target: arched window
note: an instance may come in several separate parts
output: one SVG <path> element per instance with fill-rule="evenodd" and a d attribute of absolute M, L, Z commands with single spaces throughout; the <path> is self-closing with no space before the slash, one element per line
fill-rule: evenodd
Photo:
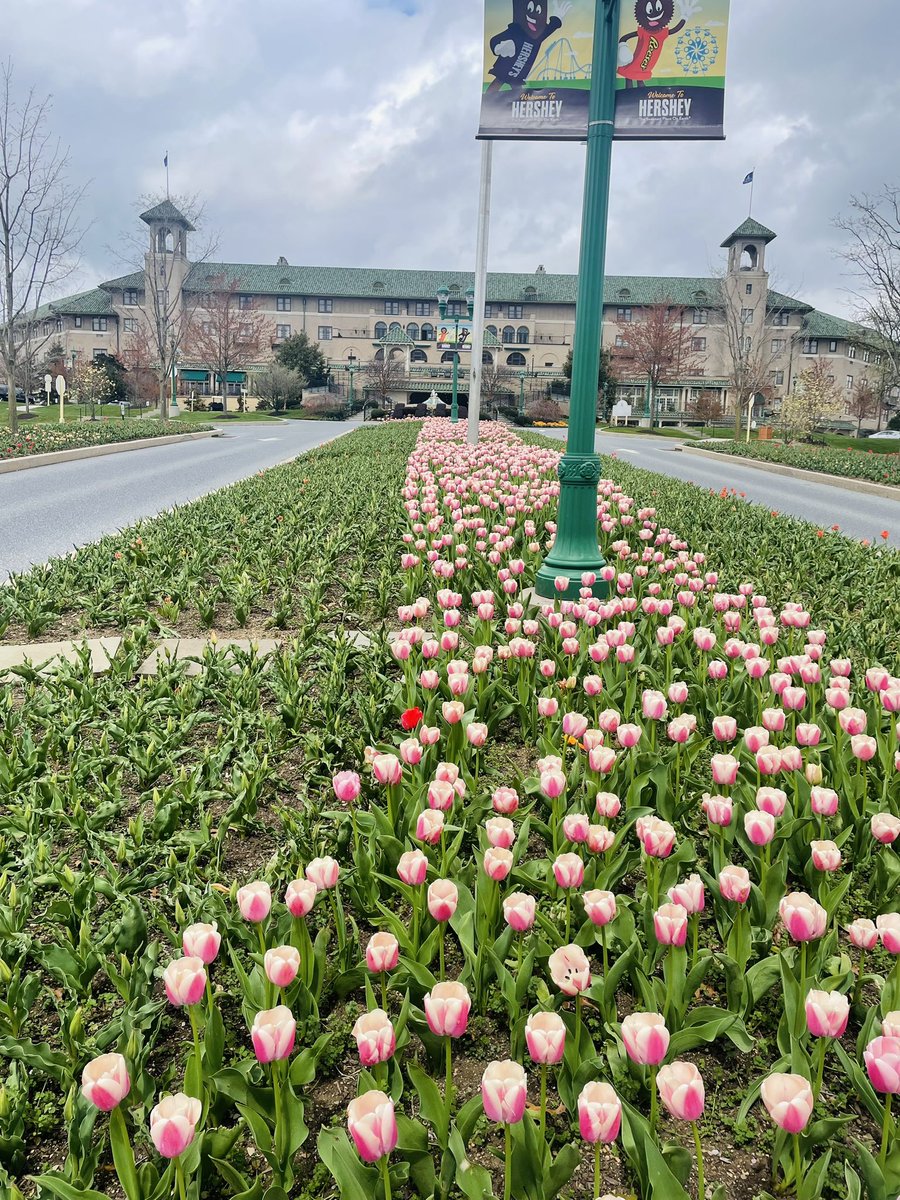
<path fill-rule="evenodd" d="M 515 343 L 516 339 L 515 329 L 511 326 L 505 326 L 502 331 L 501 339 L 503 343 L 508 344 Z"/>
<path fill-rule="evenodd" d="M 458 284 L 451 284 L 448 289 L 450 296 L 458 296 L 460 292 L 460 288 Z"/>
<path fill-rule="evenodd" d="M 414 341 L 419 341 L 419 326 L 415 323 L 411 323 L 407 325 L 406 330 L 407 336 Z"/>
<path fill-rule="evenodd" d="M 528 344 L 530 339 L 527 327 L 522 326 L 517 329 L 516 336 L 516 342 L 519 344 Z"/>
<path fill-rule="evenodd" d="M 491 325 L 486 325 L 486 331 L 493 335 L 495 338 L 498 337 L 498 331 L 497 326 Z"/>
<path fill-rule="evenodd" d="M 740 265 L 740 270 L 756 270 L 758 258 L 757 250 L 755 246 L 749 244 L 744 246 L 741 256 Z"/>
<path fill-rule="evenodd" d="M 628 299 L 631 297 L 631 293 L 629 289 L 625 287 L 619 289 L 618 294 L 619 299 Z"/>
<path fill-rule="evenodd" d="M 524 367 L 526 364 L 525 356 L 519 352 L 512 352 L 507 357 L 507 365 L 511 366 Z"/>
<path fill-rule="evenodd" d="M 384 352 L 383 348 L 379 348 L 376 352 L 374 357 L 374 361 L 379 362 L 384 362 Z"/>
<path fill-rule="evenodd" d="M 529 286 L 524 289 L 524 295 L 526 299 L 534 299 L 537 294 L 535 287 Z"/>
<path fill-rule="evenodd" d="M 399 322 L 394 321 L 389 324 L 389 331 L 393 331 L 396 330 L 402 332 L 402 327 Z"/>
<path fill-rule="evenodd" d="M 422 341 L 434 341 L 434 327 L 429 323 L 422 323 L 420 334 Z"/>
<path fill-rule="evenodd" d="M 441 363 L 453 363 L 454 359 L 454 352 L 447 351 L 442 354 Z"/>
<path fill-rule="evenodd" d="M 387 332 L 387 327 L 386 323 L 380 321 L 375 324 L 374 331 L 374 336 L 377 340 L 383 338 Z"/>
<path fill-rule="evenodd" d="M 410 352 L 410 361 L 413 363 L 423 363 L 427 362 L 427 355 L 425 351 L 421 349 L 416 349 Z"/>
<path fill-rule="evenodd" d="M 483 365 L 489 366 L 493 366 L 493 356 L 490 351 L 484 350 L 482 353 L 482 361 Z"/>

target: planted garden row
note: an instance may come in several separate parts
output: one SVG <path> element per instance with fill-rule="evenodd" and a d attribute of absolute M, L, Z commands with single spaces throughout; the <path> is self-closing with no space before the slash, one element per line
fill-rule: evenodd
<path fill-rule="evenodd" d="M 880 453 L 872 449 L 863 450 L 775 444 L 770 442 L 747 442 L 722 439 L 712 442 L 699 442 L 699 447 L 720 453 L 861 480 L 900 487 L 900 459 L 896 453 Z"/>
<path fill-rule="evenodd" d="M 212 426 L 195 425 L 188 430 L 176 421 L 153 419 L 129 420 L 84 421 L 60 425 L 37 424 L 24 427 L 13 439 L 0 440 L 0 461 L 34 455 L 124 442 L 139 439 L 160 437 L 212 429 Z"/>
<path fill-rule="evenodd" d="M 27 673 L 5 699 L 2 767 L 13 803 L 4 815 L 2 929 L 8 988 L 1 1051 L 10 1063 L 0 1105 L 0 1161 L 22 1189 L 71 1199 L 123 1190 L 130 1200 L 167 1195 L 518 1196 L 750 1197 L 768 1187 L 804 1196 L 895 1196 L 900 1164 L 887 1099 L 897 1079 L 898 960 L 896 715 L 900 690 L 891 672 L 847 657 L 803 605 L 766 595 L 748 570 L 698 551 L 655 501 L 605 481 L 597 498 L 611 599 L 582 601 L 528 610 L 523 596 L 554 530 L 557 453 L 493 429 L 475 453 L 443 422 L 427 422 L 415 450 L 408 427 L 357 436 L 263 477 L 251 495 L 272 521 L 270 485 L 299 537 L 303 521 L 321 521 L 307 545 L 299 586 L 322 596 L 272 662 L 239 655 L 235 670 L 211 652 L 194 678 L 183 662 L 132 685 L 152 630 L 134 624 L 109 676 L 93 682 L 85 662 L 44 681 Z M 382 598 L 400 603 L 392 637 L 356 647 L 339 630 L 354 597 L 371 626 Z M 334 557 L 313 553 L 328 527 L 359 580 L 346 590 Z M 179 547 L 193 554 L 209 530 L 185 524 Z M 703 500 L 698 527 L 712 538 L 717 508 Z M 136 563 L 128 587 L 155 571 L 151 556 Z"/>

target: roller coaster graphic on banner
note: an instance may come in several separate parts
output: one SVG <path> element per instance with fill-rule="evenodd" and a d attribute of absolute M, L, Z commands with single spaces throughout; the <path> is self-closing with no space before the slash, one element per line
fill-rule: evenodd
<path fill-rule="evenodd" d="M 591 79 L 591 63 L 579 64 L 569 38 L 559 38 L 549 44 L 529 77 L 535 81 L 550 82 L 579 79 Z"/>

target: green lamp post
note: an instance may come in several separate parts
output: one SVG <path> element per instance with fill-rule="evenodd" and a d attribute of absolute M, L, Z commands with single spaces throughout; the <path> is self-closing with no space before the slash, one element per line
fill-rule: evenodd
<path fill-rule="evenodd" d="M 358 369 L 358 363 L 357 356 L 351 351 L 347 355 L 348 363 L 347 369 L 349 376 L 348 416 L 352 416 L 355 398 L 354 391 L 354 380 L 355 374 Z"/>
<path fill-rule="evenodd" d="M 557 529 L 554 544 L 538 571 L 534 593 L 541 598 L 577 598 L 584 572 L 598 574 L 605 563 L 597 541 L 597 487 L 602 469 L 595 448 L 597 405 L 611 157 L 615 109 L 615 88 L 620 0 L 597 0 L 593 47 L 593 80 L 590 94 L 587 146 L 567 450 L 558 467 L 560 487 Z M 607 596 L 609 586 L 599 578 L 591 590 L 595 596 Z M 569 584 L 562 593 L 555 589 L 556 578 L 567 577 Z"/>
<path fill-rule="evenodd" d="M 455 312 L 450 318 L 454 323 L 454 331 L 452 381 L 451 423 L 458 423 L 458 376 L 459 354 L 459 326 L 461 320 L 465 319 Z M 449 289 L 443 285 L 436 293 L 441 322 L 446 320 L 449 297 Z M 471 323 L 474 310 L 474 289 L 471 287 L 466 290 L 467 318 Z"/>

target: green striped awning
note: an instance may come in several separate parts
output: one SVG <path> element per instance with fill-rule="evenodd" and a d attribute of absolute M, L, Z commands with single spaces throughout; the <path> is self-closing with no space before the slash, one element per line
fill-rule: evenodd
<path fill-rule="evenodd" d="M 180 378 L 185 381 L 196 382 L 207 382 L 209 375 L 207 371 L 188 369 L 180 369 Z"/>

